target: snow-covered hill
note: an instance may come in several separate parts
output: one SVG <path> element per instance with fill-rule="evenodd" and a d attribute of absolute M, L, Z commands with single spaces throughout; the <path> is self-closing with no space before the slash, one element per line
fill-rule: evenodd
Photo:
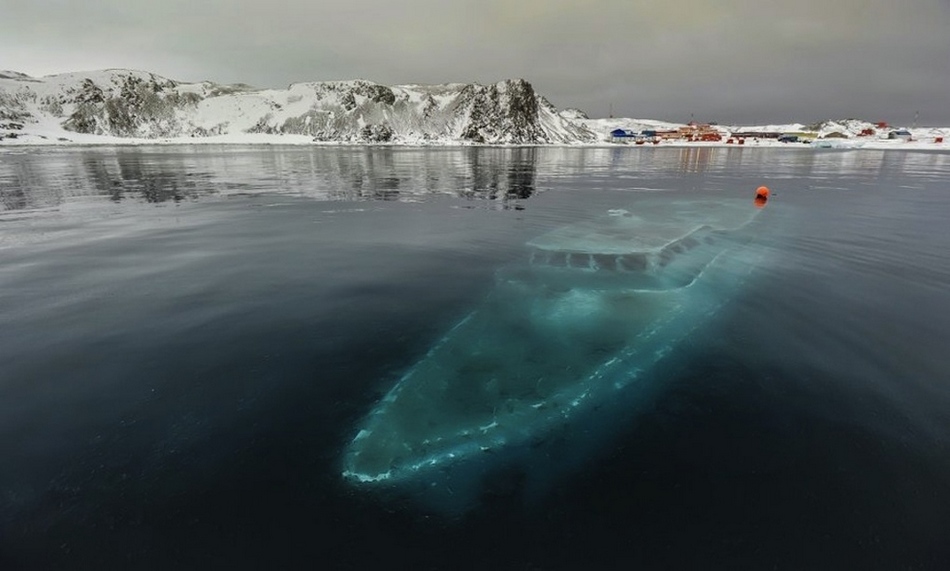
<path fill-rule="evenodd" d="M 489 85 L 470 83 L 386 86 L 363 80 L 297 83 L 285 89 L 257 89 L 244 84 L 182 83 L 143 71 L 114 69 L 90 72 L 68 73 L 36 78 L 18 72 L 0 70 L 0 144 L 200 142 L 242 143 L 463 144 L 616 144 L 609 134 L 615 129 L 674 131 L 686 125 L 653 120 L 621 118 L 591 119 L 578 109 L 557 110 L 525 80 L 507 80 Z M 911 141 L 886 139 L 889 130 L 851 118 L 843 121 L 826 121 L 813 125 L 796 124 L 713 127 L 723 136 L 723 142 L 700 142 L 666 137 L 661 144 L 683 146 L 726 144 L 734 132 L 808 133 L 809 137 L 840 137 L 866 148 L 950 148 L 948 128 L 911 128 Z M 776 139 L 758 138 L 744 142 L 752 146 L 780 146 Z"/>
<path fill-rule="evenodd" d="M 0 139 L 93 142 L 102 138 L 151 139 L 182 138 L 231 138 L 257 134 L 286 135 L 289 139 L 349 143 L 533 144 L 594 142 L 598 137 L 581 124 L 561 114 L 525 80 L 507 80 L 490 85 L 462 84 L 386 86 L 362 80 L 292 84 L 287 90 L 259 90 L 243 84 L 181 83 L 147 72 L 128 70 L 106 70 L 33 78 L 16 72 L 0 71 Z"/>

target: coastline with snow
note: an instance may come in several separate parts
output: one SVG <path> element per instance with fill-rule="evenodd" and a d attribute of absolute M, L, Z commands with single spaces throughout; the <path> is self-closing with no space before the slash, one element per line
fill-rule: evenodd
<path fill-rule="evenodd" d="M 0 146 L 32 147 L 37 146 L 245 145 L 502 146 L 560 146 L 619 147 L 636 144 L 646 147 L 768 147 L 845 150 L 849 149 L 950 151 L 950 127 L 884 127 L 859 120 L 829 121 L 809 126 L 803 124 L 703 126 L 716 140 L 701 140 L 675 135 L 689 130 L 688 124 L 623 118 L 591 119 L 576 109 L 559 111 L 524 80 L 505 80 L 494 84 L 382 85 L 363 80 L 295 83 L 284 89 L 257 89 L 243 84 L 181 83 L 148 72 L 129 70 L 101 70 L 35 78 L 16 72 L 0 71 Z M 610 136 L 617 129 L 633 133 L 650 132 L 674 133 L 635 142 Z M 804 142 L 779 142 L 775 133 L 804 133 Z M 886 137 L 894 128 L 907 131 L 907 137 L 896 139 Z"/>

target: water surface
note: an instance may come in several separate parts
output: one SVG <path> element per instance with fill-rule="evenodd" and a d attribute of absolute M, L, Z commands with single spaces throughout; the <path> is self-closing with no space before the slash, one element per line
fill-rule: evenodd
<path fill-rule="evenodd" d="M 950 385 L 945 336 L 950 329 L 950 155 L 924 152 L 733 149 L 400 149 L 370 148 L 130 148 L 3 150 L 0 156 L 0 528 L 0 569 L 364 568 L 376 564 L 405 568 L 811 568 L 944 569 L 950 562 Z M 525 261 L 525 243 L 551 229 L 651 200 L 748 196 L 762 183 L 773 191 L 757 246 L 766 256 L 746 288 L 733 291 L 723 309 L 670 354 L 662 386 L 630 417 L 607 428 L 612 437 L 591 461 L 560 480 L 543 498 L 525 503 L 514 486 L 495 485 L 472 512 L 450 518 L 353 488 L 340 479 L 340 454 L 361 419 L 431 344 L 492 291 L 497 270 Z"/>

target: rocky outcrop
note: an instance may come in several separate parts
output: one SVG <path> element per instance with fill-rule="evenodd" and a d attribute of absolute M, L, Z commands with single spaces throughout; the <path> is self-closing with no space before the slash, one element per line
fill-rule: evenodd
<path fill-rule="evenodd" d="M 147 79 L 136 75 L 125 76 L 120 84 L 110 89 L 105 90 L 90 79 L 85 79 L 72 100 L 47 100 L 47 106 L 62 109 L 67 102 L 74 102 L 74 110 L 63 124 L 64 128 L 73 132 L 126 137 L 144 137 L 149 138 L 175 136 L 182 132 L 176 111 L 196 104 L 203 98 L 195 93 L 181 93 L 175 90 L 177 83 L 150 75 Z"/>
<path fill-rule="evenodd" d="M 518 143 L 529 141 L 550 142 L 540 126 L 538 97 L 529 83 L 523 80 L 501 82 L 487 87 L 471 85 L 465 87 L 460 97 L 470 104 L 468 120 L 462 132 L 462 138 L 478 143 L 493 142 Z"/>
<path fill-rule="evenodd" d="M 304 135 L 322 142 L 400 144 L 526 144 L 592 142 L 596 136 L 582 125 L 561 114 L 524 79 L 508 80 L 489 85 L 461 84 L 386 86 L 363 80 L 293 84 L 285 90 L 258 90 L 242 84 L 226 86 L 206 82 L 190 84 L 173 81 L 147 72 L 124 70 L 105 71 L 33 78 L 11 72 L 0 73 L 0 121 L 23 123 L 27 132 L 32 124 L 55 122 L 66 132 L 126 138 L 202 137 L 239 134 Z"/>

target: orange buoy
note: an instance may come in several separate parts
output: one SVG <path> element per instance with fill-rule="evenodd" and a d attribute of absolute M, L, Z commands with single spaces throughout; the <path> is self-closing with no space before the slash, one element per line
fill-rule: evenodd
<path fill-rule="evenodd" d="M 754 203 L 757 208 L 761 208 L 764 207 L 768 199 L 770 193 L 769 189 L 765 186 L 761 186 L 757 188 L 755 195 Z"/>

